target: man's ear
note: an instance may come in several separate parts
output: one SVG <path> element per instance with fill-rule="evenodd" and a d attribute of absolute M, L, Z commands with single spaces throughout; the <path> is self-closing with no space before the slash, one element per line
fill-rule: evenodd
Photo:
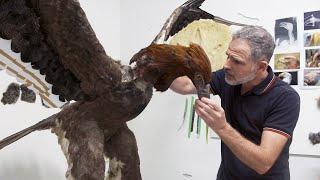
<path fill-rule="evenodd" d="M 262 60 L 258 62 L 258 70 L 261 71 L 266 71 L 268 67 L 268 62 L 264 60 Z"/>

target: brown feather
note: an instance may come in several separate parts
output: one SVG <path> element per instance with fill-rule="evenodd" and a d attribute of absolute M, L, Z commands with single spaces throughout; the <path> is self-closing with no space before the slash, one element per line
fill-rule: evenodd
<path fill-rule="evenodd" d="M 151 44 L 151 45 L 143 49 L 138 53 L 131 59 L 130 63 L 136 62 L 137 68 L 141 76 L 147 81 L 153 84 L 156 90 L 162 92 L 168 89 L 170 85 L 177 77 L 184 76 L 188 76 L 192 80 L 196 72 L 200 73 L 207 85 L 211 80 L 211 67 L 210 62 L 207 56 L 203 50 L 199 45 L 194 44 L 190 44 L 190 47 L 187 47 L 179 45 L 155 44 Z"/>

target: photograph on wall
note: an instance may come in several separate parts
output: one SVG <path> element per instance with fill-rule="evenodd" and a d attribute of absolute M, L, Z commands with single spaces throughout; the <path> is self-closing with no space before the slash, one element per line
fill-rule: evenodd
<path fill-rule="evenodd" d="M 304 30 L 319 29 L 320 29 L 320 11 L 313 11 L 311 12 L 305 12 L 304 15 Z"/>
<path fill-rule="evenodd" d="M 298 45 L 297 40 L 297 24 L 296 17 L 292 17 L 288 18 L 285 18 L 276 20 L 274 29 L 275 31 L 275 39 L 276 47 L 279 48 L 279 47 L 296 46 Z"/>
<path fill-rule="evenodd" d="M 300 53 L 287 53 L 283 54 L 275 54 L 274 57 L 274 69 L 277 70 L 289 70 L 300 69 Z"/>
<path fill-rule="evenodd" d="M 309 32 L 304 33 L 304 47 L 319 46 L 320 46 L 320 30 L 317 31 Z"/>
<path fill-rule="evenodd" d="M 296 71 L 278 71 L 273 73 L 280 79 L 290 85 L 298 85 L 298 72 Z"/>
<path fill-rule="evenodd" d="M 304 80 L 304 86 L 316 86 L 320 87 L 320 69 L 305 69 L 304 72 L 304 77 L 303 82 Z"/>
<path fill-rule="evenodd" d="M 306 49 L 305 52 L 305 64 L 306 68 L 319 68 L 320 66 L 320 48 L 316 49 Z"/>

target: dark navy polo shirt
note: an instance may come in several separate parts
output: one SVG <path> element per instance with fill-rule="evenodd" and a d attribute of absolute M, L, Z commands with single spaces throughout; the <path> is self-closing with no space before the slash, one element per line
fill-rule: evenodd
<path fill-rule="evenodd" d="M 233 86 L 226 83 L 225 78 L 225 74 L 223 70 L 218 70 L 212 74 L 212 78 L 211 89 L 213 93 L 219 95 L 221 99 L 221 105 L 224 109 L 227 121 L 230 125 L 250 141 L 258 145 L 260 144 L 263 131 L 271 131 L 283 135 L 289 139 L 281 153 L 269 171 L 265 175 L 260 175 L 239 160 L 223 142 L 221 142 L 221 163 L 217 177 L 218 180 L 273 180 L 290 180 L 289 163 L 289 147 L 292 141 L 292 135 L 299 116 L 300 106 L 300 98 L 297 92 L 290 86 L 275 76 L 270 66 L 268 68 L 268 76 L 258 85 L 250 91 L 241 96 L 241 85 Z"/>

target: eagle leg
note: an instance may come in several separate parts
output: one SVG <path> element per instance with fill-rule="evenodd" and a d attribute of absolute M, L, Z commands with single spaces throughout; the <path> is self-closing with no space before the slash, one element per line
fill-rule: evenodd
<path fill-rule="evenodd" d="M 102 131 L 99 127 L 96 121 L 90 120 L 77 121 L 73 123 L 64 123 L 59 125 L 52 130 L 58 135 L 59 142 L 68 162 L 68 169 L 66 173 L 66 178 L 69 180 L 103 180 L 105 175 L 105 165 L 103 149 L 104 145 L 104 136 Z"/>
<path fill-rule="evenodd" d="M 140 162 L 138 153 L 138 149 L 135 137 L 133 133 L 125 123 L 112 137 L 105 142 L 105 155 L 110 159 L 109 163 L 109 167 L 108 174 L 105 180 L 141 180 L 140 167 Z"/>

